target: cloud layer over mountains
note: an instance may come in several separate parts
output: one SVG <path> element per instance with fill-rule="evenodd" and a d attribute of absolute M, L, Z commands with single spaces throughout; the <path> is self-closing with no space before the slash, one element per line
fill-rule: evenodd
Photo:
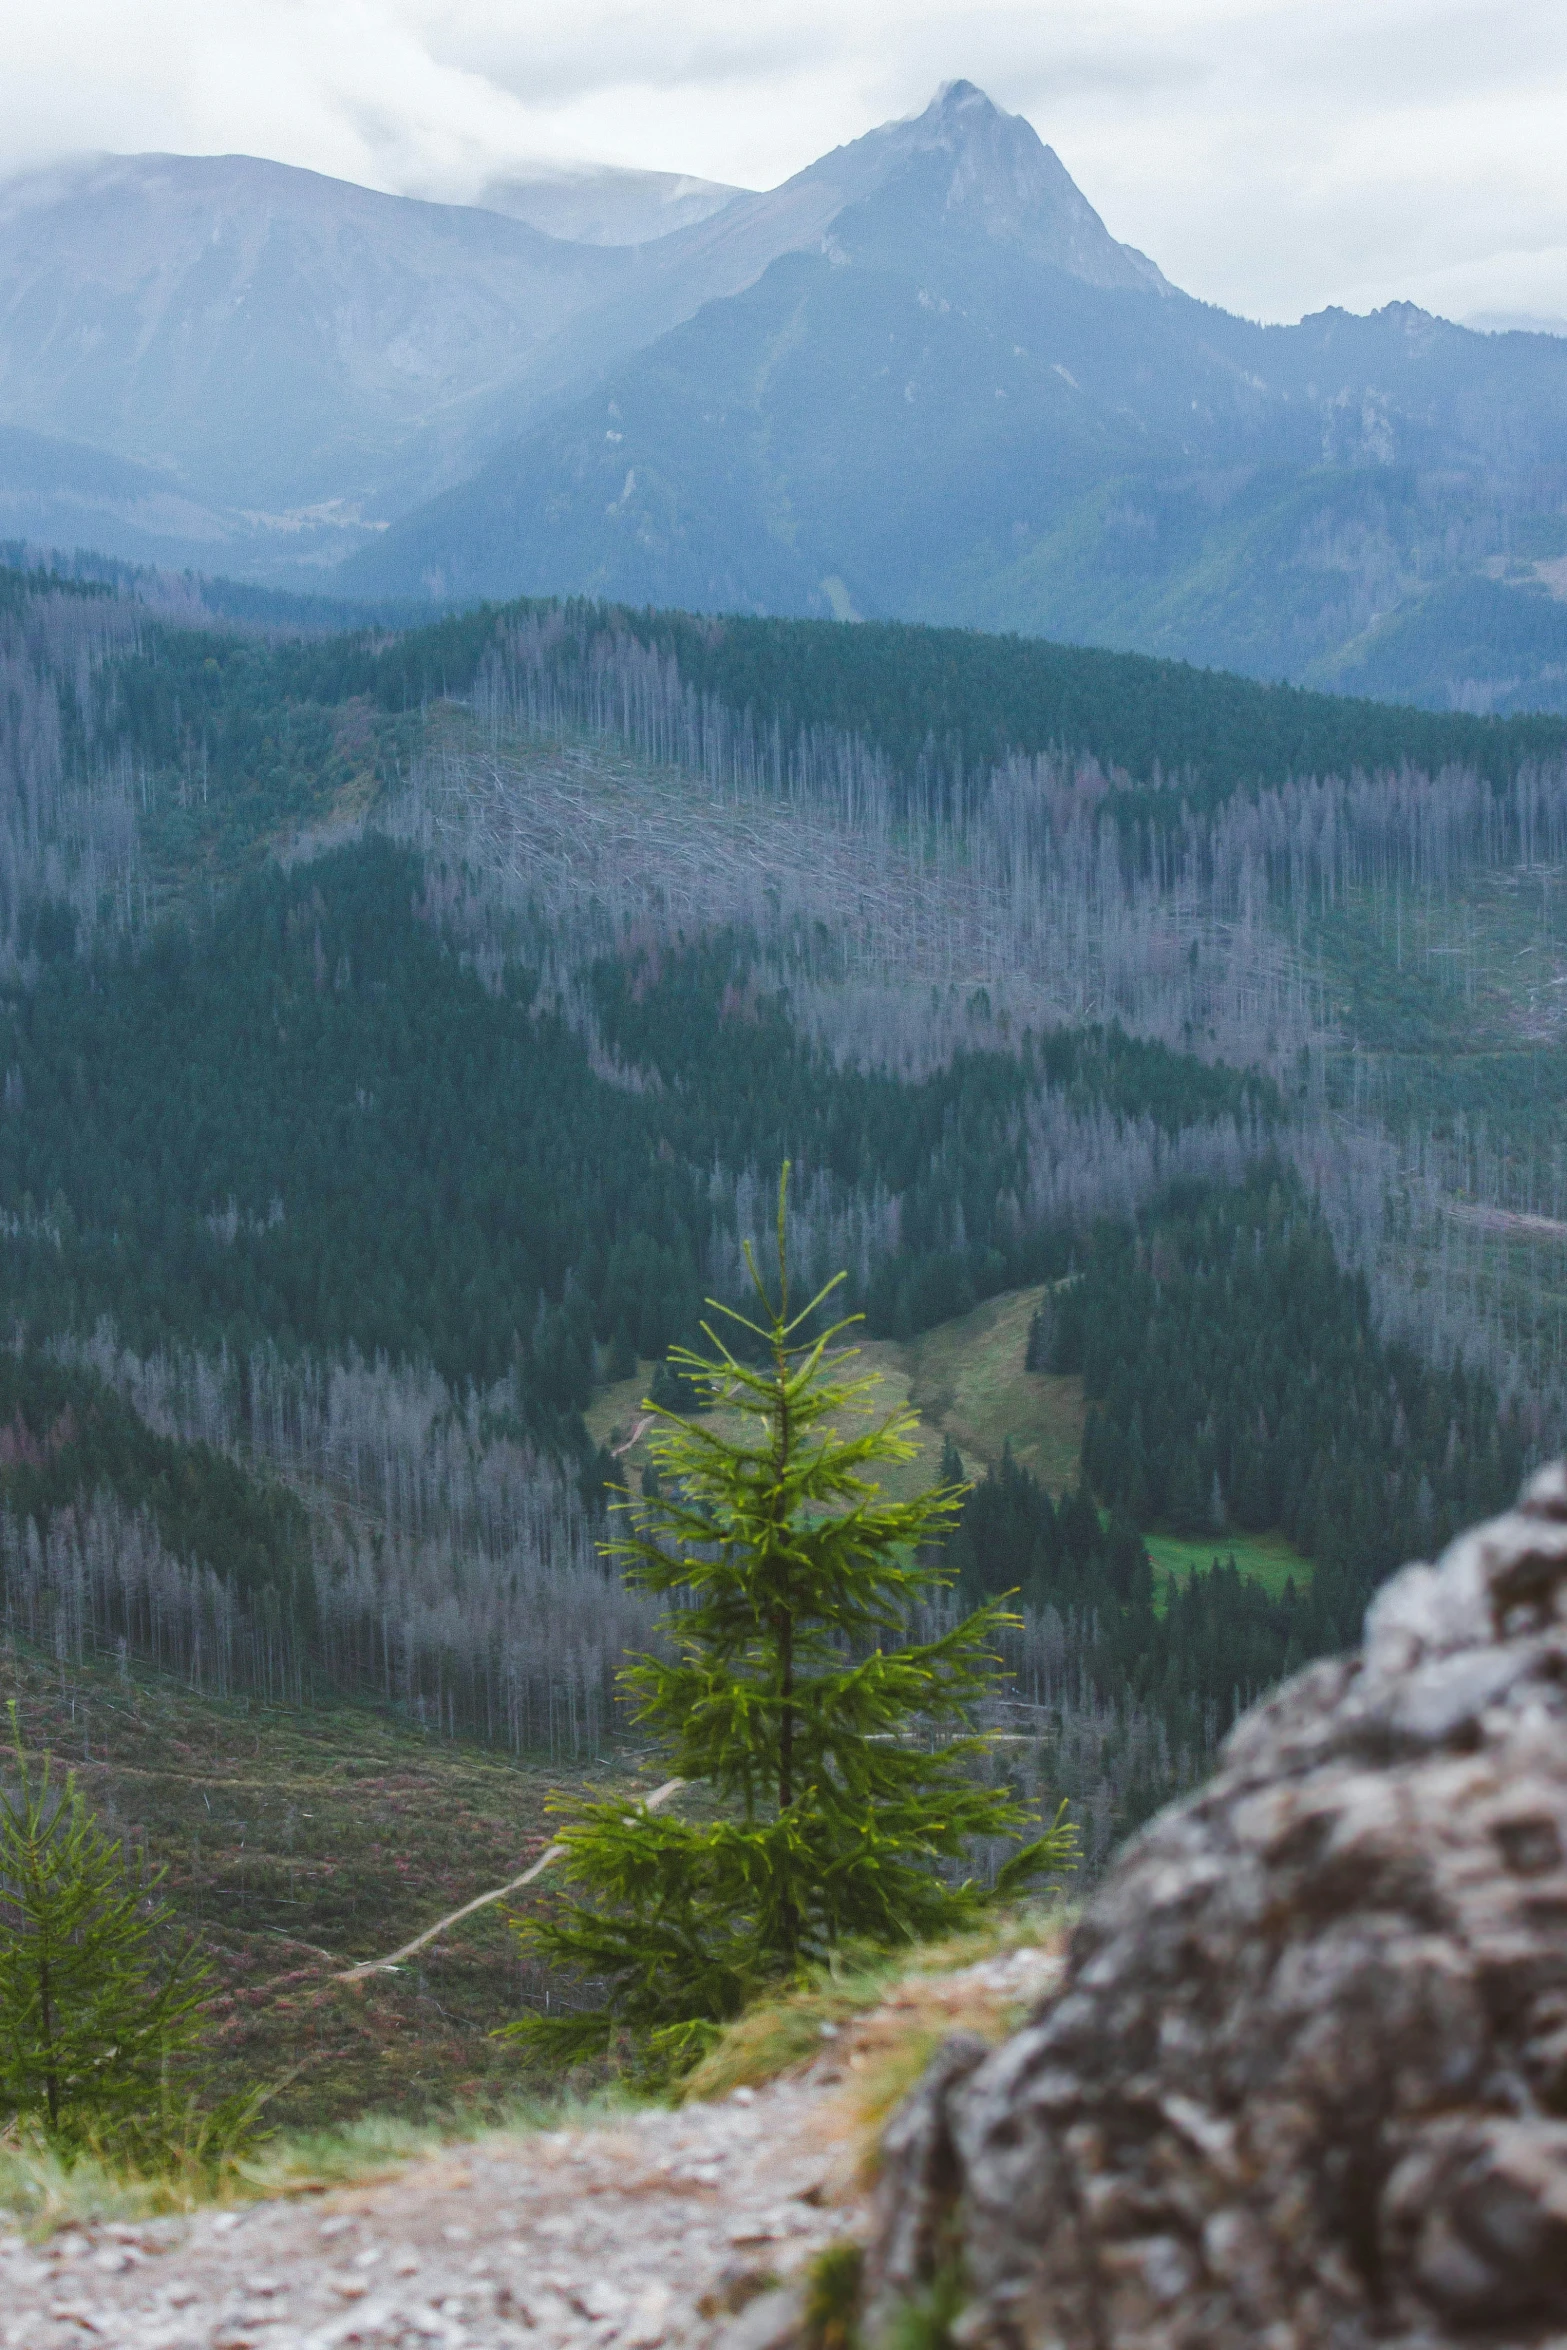
<path fill-rule="evenodd" d="M 1154 252 L 1177 283 L 1244 315 L 1284 321 L 1333 302 L 1364 311 L 1401 297 L 1459 319 L 1480 311 L 1567 316 L 1567 150 L 1558 133 L 1567 94 L 1567 14 L 1548 0 L 1226 0 L 1085 0 L 1071 9 L 1025 0 L 968 0 L 959 20 L 946 0 L 624 0 L 223 0 L 54 0 L 8 21 L 0 173 L 86 149 L 258 154 L 386 191 L 468 203 L 538 159 L 598 161 L 769 188 L 867 124 L 916 111 L 937 81 L 959 69 L 1034 122 L 1061 153 L 1117 233 Z"/>

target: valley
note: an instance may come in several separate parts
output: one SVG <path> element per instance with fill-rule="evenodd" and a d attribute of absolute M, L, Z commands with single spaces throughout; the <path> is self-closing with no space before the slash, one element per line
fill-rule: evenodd
<path fill-rule="evenodd" d="M 527 2084 L 515 2059 L 486 2036 L 512 2004 L 543 1992 L 519 1967 L 498 1911 L 478 1917 L 403 1973 L 341 1987 L 334 1973 L 387 1950 L 478 1892 L 517 1873 L 548 1837 L 547 1797 L 598 1781 L 624 1784 L 637 1748 L 608 1717 L 600 1750 L 574 1748 L 556 1760 L 536 1746 L 516 1755 L 416 1726 L 401 1709 L 346 1704 L 324 1694 L 302 1707 L 248 1694 L 216 1698 L 134 1660 L 83 1652 L 62 1662 L 14 1638 L 2 1665 L 28 1750 L 50 1752 L 148 1867 L 168 1870 L 165 1890 L 181 1932 L 193 1932 L 217 1969 L 220 2025 L 212 2049 L 219 2087 L 258 2080 L 276 2088 L 267 2111 L 278 2123 L 301 2128 L 381 2105 L 414 2115 L 469 2097 L 503 2099 Z M 877 1409 L 911 1400 L 921 1416 L 918 1456 L 886 1480 L 900 1498 L 939 1477 L 944 1442 L 956 1442 L 973 1477 L 998 1466 L 1004 1449 L 1058 1496 L 1078 1479 L 1083 1416 L 1082 1381 L 1024 1369 L 1029 1320 L 1044 1293 L 1036 1286 L 1003 1295 L 911 1342 L 865 1341 L 862 1366 L 881 1380 Z M 1282 1538 L 1229 1533 L 1210 1543 L 1150 1532 L 1147 1547 L 1159 1574 L 1205 1571 L 1217 1551 L 1271 1589 L 1310 1573 Z M 596 1392 L 584 1416 L 594 1444 L 616 1454 L 654 1368 Z M 645 1441 L 617 1453 L 620 1474 L 645 1465 Z"/>
<path fill-rule="evenodd" d="M 496 2026 L 585 1991 L 529 1962 L 490 1910 L 396 1976 L 332 1980 L 521 1870 L 551 1830 L 546 1802 L 653 1767 L 618 1707 L 618 1668 L 663 1639 L 654 1605 L 604 1567 L 606 1481 L 643 1489 L 642 1395 L 689 1401 L 670 1352 L 697 1340 L 706 1297 L 744 1308 L 747 1245 L 767 1256 L 785 1159 L 791 1278 L 842 1285 L 883 1400 L 916 1413 L 916 1453 L 883 1486 L 906 1500 L 960 1462 L 973 1487 L 950 1543 L 953 1592 L 922 1602 L 921 1631 L 939 1642 L 966 1608 L 1017 1593 L 977 1771 L 1049 1819 L 1065 1801 L 1092 1884 L 1133 1827 L 1204 1776 L 1237 1712 L 1299 1664 L 1348 1643 L 1383 1575 L 1505 1496 L 1567 1426 L 1560 1189 L 1567 1137 L 1552 1006 L 1567 833 L 1561 721 L 1395 710 L 1110 654 L 882 624 L 733 621 L 539 601 L 374 632 L 160 599 L 163 590 L 18 571 L 0 575 L 1 754 L 11 790 L 0 804 L 0 1595 L 26 1741 L 76 1761 L 93 1808 L 146 1855 L 219 1971 L 213 2082 L 267 2086 L 280 2124 L 502 2108 L 537 2082 Z"/>
<path fill-rule="evenodd" d="M 634 1783 L 639 1742 L 607 1715 L 596 1746 L 505 1748 L 417 1725 L 404 1708 L 347 1702 L 324 1691 L 302 1706 L 247 1693 L 220 1698 L 132 1657 L 88 1649 L 62 1659 L 13 1634 L 0 1665 L 27 1752 L 69 1772 L 142 1868 L 163 1871 L 174 1939 L 190 1935 L 215 1973 L 208 2081 L 214 2094 L 264 2087 L 266 2125 L 299 2133 L 383 2111 L 416 2122 L 459 2108 L 498 2111 L 537 2089 L 536 2077 L 491 2033 L 521 2005 L 543 2002 L 548 1980 L 520 1964 L 500 1908 L 481 1913 L 398 1972 L 347 1985 L 335 1979 L 346 1967 L 385 1954 L 450 1910 L 521 1871 L 549 1839 L 551 1796 Z M 865 1341 L 862 1365 L 882 1380 L 878 1409 L 910 1399 L 922 1417 L 918 1455 L 886 1481 L 897 1498 L 939 1477 L 944 1442 L 957 1442 L 971 1476 L 998 1466 L 1004 1448 L 1057 1495 L 1078 1479 L 1083 1415 L 1081 1380 L 1025 1370 L 1028 1323 L 1044 1292 L 1037 1285 L 1003 1295 L 909 1342 Z M 1271 1589 L 1310 1572 L 1281 1538 L 1228 1534 L 1212 1544 L 1152 1532 L 1146 1539 L 1157 1574 L 1204 1572 L 1217 1551 Z M 613 1453 L 622 1441 L 654 1366 L 597 1390 L 584 1416 L 593 1443 Z M 645 1465 L 641 1442 L 618 1456 L 620 1473 Z"/>
<path fill-rule="evenodd" d="M 1567 2324 L 1567 260 L 1557 125 L 1567 54 L 1541 0 L 1482 43 L 1438 0 L 1346 26 L 1305 6 L 969 13 L 969 78 L 937 80 L 952 12 L 446 6 L 169 6 L 34 12 L 0 143 L 0 2350 L 1565 2350 Z"/>

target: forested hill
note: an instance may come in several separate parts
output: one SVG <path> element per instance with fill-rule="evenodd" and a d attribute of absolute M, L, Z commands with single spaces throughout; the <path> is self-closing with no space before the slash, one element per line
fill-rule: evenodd
<path fill-rule="evenodd" d="M 1530 762 L 1559 759 L 1567 748 L 1567 720 L 1547 715 L 1482 718 L 1337 697 L 1137 655 L 902 623 L 861 624 L 630 612 L 598 603 L 521 601 L 481 607 L 396 634 L 378 628 L 289 642 L 148 624 L 113 680 L 119 728 L 140 755 L 161 762 L 178 756 L 186 740 L 276 737 L 275 718 L 290 710 L 329 709 L 361 696 L 389 715 L 418 711 L 447 696 L 468 694 L 488 662 L 526 626 L 543 646 L 548 674 L 567 698 L 586 689 L 628 640 L 675 662 L 682 685 L 789 741 L 803 729 L 855 735 L 909 779 L 927 761 L 949 776 L 987 768 L 1014 752 L 1093 759 L 1108 777 L 1135 785 L 1174 780 L 1190 806 L 1212 809 L 1234 794 L 1311 777 L 1465 768 L 1500 786 Z M 11 578 L 0 611 L 21 592 L 13 574 Z"/>
<path fill-rule="evenodd" d="M 1463 765 L 1500 784 L 1526 760 L 1559 757 L 1567 746 L 1567 720 L 1547 715 L 1483 718 L 1317 693 L 1172 661 L 976 631 L 888 622 L 862 624 L 627 611 L 601 604 L 522 601 L 458 616 L 406 634 L 382 650 L 347 642 L 295 657 L 298 675 L 323 699 L 336 690 L 370 691 L 389 709 L 467 687 L 497 631 L 522 616 L 557 624 L 552 662 L 563 679 L 602 660 L 607 640 L 623 632 L 676 661 L 684 683 L 789 735 L 820 726 L 863 736 L 906 775 L 932 750 L 948 765 L 989 766 L 1013 752 L 1085 755 L 1135 783 L 1180 778 L 1198 804 L 1211 805 L 1240 790 L 1314 776 Z"/>
<path fill-rule="evenodd" d="M 1136 783 L 1179 778 L 1199 805 L 1212 805 L 1236 791 L 1313 776 L 1464 764 L 1496 783 L 1510 778 L 1524 759 L 1559 756 L 1567 742 L 1567 721 L 1546 715 L 1495 719 L 1439 713 L 1273 685 L 1180 662 L 1018 637 L 888 622 L 858 624 L 734 617 L 711 623 L 681 614 L 628 615 L 626 623 L 645 641 L 673 653 L 687 682 L 786 729 L 824 725 L 867 736 L 905 773 L 929 750 L 969 768 L 994 764 L 1011 752 L 1085 754 Z"/>
<path fill-rule="evenodd" d="M 430 1364 L 456 1389 L 508 1380 L 523 1420 L 550 1428 L 585 1404 L 606 1353 L 630 1364 L 692 1337 L 721 1261 L 738 1268 L 748 1180 L 795 1156 L 860 1256 L 850 1289 L 880 1330 L 912 1331 L 1067 1262 L 1065 1232 L 1025 1224 L 1032 1119 L 1073 1132 L 1096 1113 L 1174 1144 L 1193 1132 L 1267 1133 L 1280 1115 L 1272 1083 L 1109 1031 L 1030 1035 L 1017 1051 L 966 1052 L 919 1084 L 840 1066 L 790 1022 L 787 998 L 760 985 L 753 943 L 727 934 L 681 953 L 600 959 L 584 976 L 615 1083 L 520 962 L 489 990 L 472 969 L 415 854 L 376 839 L 244 883 L 200 931 L 170 924 L 145 951 L 49 956 L 31 986 L 0 991 L 0 1035 L 11 1115 L 0 1117 L 0 1199 L 17 1219 L 6 1255 L 8 1304 L 39 1330 L 93 1329 L 104 1315 L 141 1351 L 178 1341 L 240 1356 L 267 1345 Z"/>
<path fill-rule="evenodd" d="M 938 1328 L 1073 1273 L 1051 1360 L 1092 1411 L 1069 1508 L 1002 1475 L 971 1507 L 964 1579 L 1029 1592 L 1028 1686 L 1093 1732 L 1079 1759 L 1122 1822 L 1211 1746 L 1243 1691 L 1349 1630 L 1399 1547 L 1491 1503 L 1567 1420 L 1556 1297 L 1513 1243 L 1518 1210 L 1567 1213 L 1567 1099 L 1553 1038 L 1567 976 L 1564 729 L 1343 703 L 1153 661 L 918 627 L 727 621 L 545 601 L 479 609 L 414 629 L 292 635 L 105 583 L 0 575 L 0 1334 L 18 1365 L 0 1431 L 0 1606 L 53 1650 L 115 1638 L 235 1688 L 365 1687 L 453 1728 L 593 1747 L 610 1717 L 617 1662 L 650 1628 L 602 1572 L 605 1389 L 685 1393 L 661 1358 L 696 1335 L 705 1299 L 745 1297 L 745 1244 L 767 1245 L 781 1161 L 794 1162 L 789 1239 L 802 1282 L 845 1272 L 873 1342 L 917 1356 Z M 1294 1538 L 1317 1573 L 1289 1599 L 1255 1585 L 1237 1643 L 1227 1590 L 1156 1591 L 1142 1540 L 1225 1539 Z M 1366 1058 L 1347 1050 L 1358 1003 L 1434 1046 L 1397 1097 L 1436 1108 L 1415 1142 L 1365 1118 Z M 1480 1186 L 1460 1099 L 1509 1104 L 1508 1152 Z M 1479 1040 L 1486 1068 L 1461 1097 L 1441 1056 Z"/>

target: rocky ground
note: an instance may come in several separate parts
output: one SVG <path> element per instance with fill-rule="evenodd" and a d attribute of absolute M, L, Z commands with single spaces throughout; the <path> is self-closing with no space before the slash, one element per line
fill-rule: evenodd
<path fill-rule="evenodd" d="M 1515 1509 L 1457 1538 L 1434 1566 L 1413 1563 L 1377 1591 L 1358 1652 L 1312 1665 L 1242 1718 L 1205 1785 L 1127 1844 L 1078 1921 L 1059 1993 L 998 2049 L 954 2036 L 881 2139 L 880 2221 L 870 2249 L 871 2327 L 919 2287 L 961 2274 L 966 2298 L 953 2332 L 968 2350 L 1051 2350 L 1063 2343 L 1141 2350 L 1557 2350 L 1567 2341 L 1567 1462 L 1536 1476 Z"/>
<path fill-rule="evenodd" d="M 636 2110 L 602 2127 L 491 2136 L 408 2166 L 393 2177 L 331 2192 L 200 2212 L 188 2218 L 77 2227 L 41 2243 L 0 2235 L 0 2344 L 12 2350 L 347 2350 L 347 2346 L 442 2345 L 448 2350 L 635 2350 L 780 2349 L 799 2329 L 799 2293 L 787 2289 L 825 2246 L 866 2226 L 853 2093 L 858 2070 L 900 2033 L 992 2018 L 999 2029 L 1057 1977 L 1059 1957 L 1027 1948 L 941 1978 L 926 1978 L 826 2043 L 821 2057 L 794 2077 L 677 2110 Z"/>

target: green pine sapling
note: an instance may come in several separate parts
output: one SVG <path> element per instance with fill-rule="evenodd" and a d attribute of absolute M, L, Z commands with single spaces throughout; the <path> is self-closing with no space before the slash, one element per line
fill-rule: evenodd
<path fill-rule="evenodd" d="M 129 2127 L 147 2133 L 167 2101 L 167 2065 L 189 2049 L 196 2035 L 206 1972 L 191 1965 L 188 1952 L 160 1968 L 154 1942 L 164 1914 L 129 1873 L 120 1844 L 104 1833 L 69 1774 L 62 1791 L 54 1788 L 47 1760 L 36 1775 L 27 1764 L 14 1703 L 11 1715 L 18 1784 L 0 1795 L 0 2117 L 32 2120 L 67 2147 Z"/>
<path fill-rule="evenodd" d="M 567 1895 L 517 1927 L 528 1953 L 602 1988 L 601 2004 L 587 2013 L 525 2018 L 507 2029 L 528 2049 L 568 2063 L 601 2052 L 628 2034 L 645 2066 L 673 2073 L 693 2061 L 756 1991 L 854 1939 L 890 1945 L 953 1930 L 973 1920 L 991 1892 L 953 1871 L 977 1839 L 1018 1838 L 1035 1822 L 1009 1791 L 980 1785 L 972 1764 L 986 1743 L 968 1725 L 1001 1668 L 991 1642 L 1011 1617 L 994 1601 L 929 1641 L 908 1638 L 916 1605 L 951 1582 L 935 1547 L 950 1529 L 965 1487 L 942 1485 L 907 1501 L 890 1500 L 866 1472 L 914 1456 L 912 1411 L 872 1416 L 873 1377 L 847 1377 L 849 1318 L 810 1335 L 841 1276 L 792 1311 L 785 1242 L 786 1165 L 779 1195 L 777 1297 L 746 1255 L 762 1313 L 757 1321 L 714 1304 L 762 1354 L 753 1364 L 704 1324 L 711 1355 L 682 1350 L 673 1359 L 711 1410 L 744 1416 L 740 1433 L 657 1406 L 656 1476 L 622 1502 L 631 1531 L 605 1548 L 633 1584 L 668 1600 L 668 1653 L 637 1657 L 620 1676 L 639 1721 L 655 1730 L 667 1770 L 706 1789 L 717 1816 L 680 1820 L 619 1799 L 576 1807 L 558 1832 Z M 1076 1833 L 1059 1819 L 1009 1860 L 996 1890 L 1072 1864 Z"/>

